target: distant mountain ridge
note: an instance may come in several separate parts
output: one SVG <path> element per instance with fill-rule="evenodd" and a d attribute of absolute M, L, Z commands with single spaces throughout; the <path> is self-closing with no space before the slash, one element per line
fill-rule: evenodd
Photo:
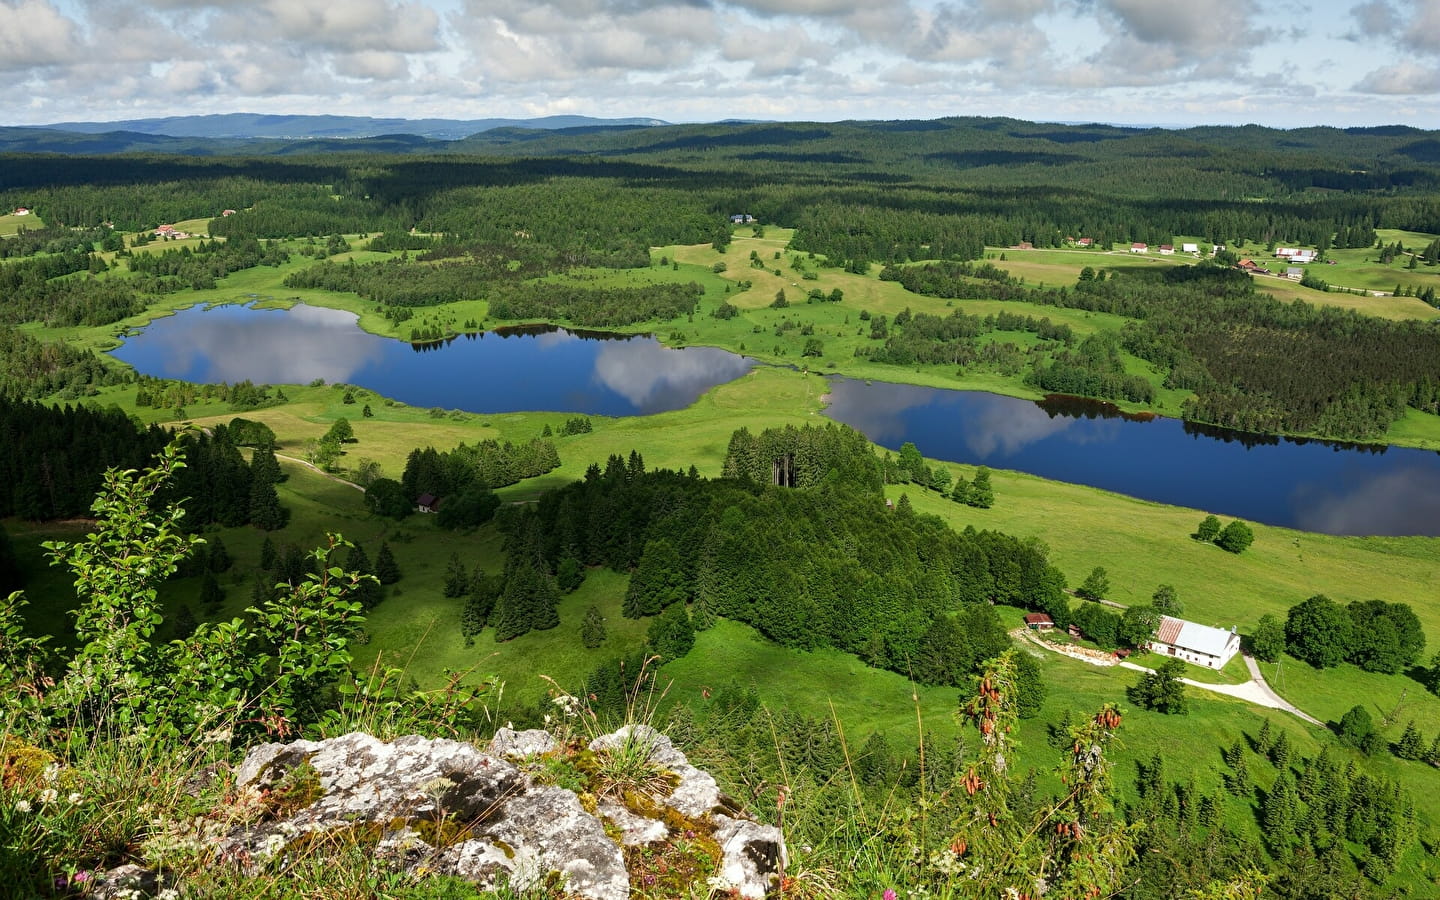
<path fill-rule="evenodd" d="M 238 139 L 278 139 L 282 140 L 367 138 L 388 135 L 406 134 L 438 140 L 455 140 L 498 128 L 519 128 L 537 130 L 624 126 L 629 127 L 661 126 L 669 123 L 653 118 L 639 117 L 608 119 L 577 115 L 546 116 L 528 119 L 490 118 L 468 120 L 435 118 L 413 119 L 326 115 L 283 115 L 232 113 L 96 122 L 62 122 L 29 127 L 38 129 L 88 134 L 104 134 L 122 132 L 181 138 Z"/>

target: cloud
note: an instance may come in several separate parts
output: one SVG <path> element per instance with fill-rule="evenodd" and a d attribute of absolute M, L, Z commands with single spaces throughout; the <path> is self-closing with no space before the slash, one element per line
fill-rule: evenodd
<path fill-rule="evenodd" d="M 0 70 L 12 71 L 38 66 L 56 65 L 78 60 L 83 55 L 78 41 L 76 23 L 62 14 L 55 6 L 45 0 L 0 0 Z"/>
<path fill-rule="evenodd" d="M 1366 93 L 1397 95 L 1427 94 L 1440 92 L 1440 68 L 1422 66 L 1412 62 L 1403 62 L 1377 69 L 1369 73 L 1355 85 L 1355 90 Z"/>
<path fill-rule="evenodd" d="M 1265 42 L 1265 35 L 1257 26 L 1259 11 L 1253 0 L 1214 0 L 1205 4 L 1159 4 L 1144 0 L 1094 0 L 1101 25 L 1109 34 L 1109 41 L 1088 60 L 1106 73 L 1110 82 L 1129 85 L 1157 84 L 1199 78 L 1231 78 L 1248 66 L 1250 51 Z"/>
<path fill-rule="evenodd" d="M 1359 41 L 1379 41 L 1399 55 L 1413 58 L 1377 68 L 1366 74 L 1352 89 L 1362 93 L 1396 95 L 1420 95 L 1440 93 L 1440 0 L 1413 0 L 1398 7 L 1387 0 L 1372 0 L 1353 7 L 1351 13 L 1359 31 L 1350 38 Z"/>

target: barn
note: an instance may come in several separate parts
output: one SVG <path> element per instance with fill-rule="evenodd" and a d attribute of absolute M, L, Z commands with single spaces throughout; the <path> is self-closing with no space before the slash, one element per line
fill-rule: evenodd
<path fill-rule="evenodd" d="M 1215 669 L 1222 669 L 1240 650 L 1240 636 L 1233 630 L 1226 630 L 1170 617 L 1163 616 L 1150 646 L 1152 652 Z"/>

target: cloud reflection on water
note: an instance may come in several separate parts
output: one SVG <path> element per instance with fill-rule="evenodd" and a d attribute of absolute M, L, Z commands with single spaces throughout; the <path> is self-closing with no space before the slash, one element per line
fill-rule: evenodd
<path fill-rule="evenodd" d="M 680 350 L 665 347 L 651 340 L 646 342 L 603 342 L 595 361 L 594 378 L 606 387 L 624 397 L 642 414 L 683 406 L 712 384 L 727 382 L 745 373 L 754 365 L 754 361 L 715 348 L 691 347 Z"/>
<path fill-rule="evenodd" d="M 1295 527 L 1305 530 L 1336 534 L 1403 535 L 1435 534 L 1440 527 L 1440 473 L 1416 467 L 1407 467 L 1343 483 L 1321 485 L 1307 484 L 1297 487 L 1294 493 Z"/>
<path fill-rule="evenodd" d="M 298 304 L 290 310 L 256 310 L 221 307 L 201 315 L 187 315 L 183 328 L 178 320 L 164 322 L 165 327 L 147 329 L 148 351 L 157 362 L 160 376 L 204 382 L 236 382 L 248 379 L 268 383 L 308 383 L 320 377 L 329 382 L 345 382 L 362 367 L 382 356 L 373 338 L 358 329 L 353 313 Z M 115 355 L 127 359 L 124 348 Z"/>

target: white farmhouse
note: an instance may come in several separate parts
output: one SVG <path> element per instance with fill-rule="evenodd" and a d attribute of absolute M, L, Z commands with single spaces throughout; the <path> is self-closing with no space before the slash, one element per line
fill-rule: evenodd
<path fill-rule="evenodd" d="M 1217 670 L 1222 668 L 1240 651 L 1240 637 L 1236 632 L 1199 624 L 1166 616 L 1162 616 L 1156 635 L 1150 646 L 1152 652 L 1162 655 L 1171 656 L 1193 664 L 1205 666 Z"/>

